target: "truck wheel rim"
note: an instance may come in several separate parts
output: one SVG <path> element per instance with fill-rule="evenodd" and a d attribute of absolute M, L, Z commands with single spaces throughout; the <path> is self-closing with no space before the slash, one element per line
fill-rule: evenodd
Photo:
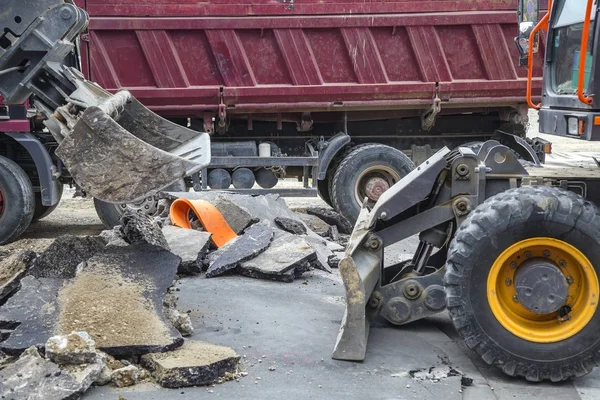
<path fill-rule="evenodd" d="M 4 211 L 4 197 L 2 192 L 0 189 L 0 218 L 3 215 Z"/>
<path fill-rule="evenodd" d="M 540 237 L 522 240 L 512 245 L 502 252 L 492 265 L 487 280 L 487 297 L 492 313 L 503 327 L 519 338 L 538 343 L 551 343 L 567 339 L 577 334 L 588 324 L 596 311 L 600 289 L 596 272 L 586 256 L 573 246 L 563 241 L 552 238 Z M 531 302 L 521 299 L 518 294 L 538 296 L 542 303 L 548 299 L 554 301 L 556 294 L 561 291 L 560 283 L 563 279 L 566 283 L 566 298 L 557 311 L 542 313 L 532 312 Z M 559 282 L 551 290 L 548 281 Z M 532 291 L 530 283 L 532 279 L 537 280 Z M 561 277 L 555 276 L 553 271 L 560 271 Z M 542 271 L 540 276 L 535 276 L 536 271 Z"/>
<path fill-rule="evenodd" d="M 356 181 L 355 190 L 355 195 L 356 201 L 360 204 L 362 204 L 365 197 L 368 197 L 368 206 L 373 206 L 382 194 L 401 179 L 400 174 L 391 168 L 383 166 L 374 166 L 368 168 L 361 172 L 361 173 Z"/>

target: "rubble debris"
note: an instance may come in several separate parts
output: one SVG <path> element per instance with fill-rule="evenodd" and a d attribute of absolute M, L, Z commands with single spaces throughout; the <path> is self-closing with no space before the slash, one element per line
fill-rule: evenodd
<path fill-rule="evenodd" d="M 96 362 L 97 355 L 95 347 L 95 343 L 86 332 L 72 332 L 71 334 L 62 336 L 58 335 L 49 338 L 45 345 L 45 357 L 56 364 L 86 364 Z"/>
<path fill-rule="evenodd" d="M 219 196 L 213 204 L 221 213 L 233 231 L 239 235 L 247 228 L 251 225 L 259 221 L 260 220 L 254 218 L 245 208 L 240 207 L 223 196 Z"/>
<path fill-rule="evenodd" d="M 233 375 L 237 370 L 240 357 L 233 349 L 204 342 L 187 340 L 182 347 L 172 352 L 147 354 L 142 357 L 141 364 L 151 372 L 153 376 L 160 385 L 167 388 L 174 388 L 205 385 L 217 382 L 228 374 Z"/>
<path fill-rule="evenodd" d="M 19 285 L 21 279 L 27 272 L 36 256 L 35 252 L 27 250 L 23 250 L 14 253 L 0 261 L 0 300 L 1 300 L 14 291 Z"/>
<path fill-rule="evenodd" d="M 330 228 L 330 225 L 325 222 L 316 216 L 298 212 L 294 214 L 308 226 L 308 228 L 320 236 L 327 236 Z"/>
<path fill-rule="evenodd" d="M 81 236 L 64 235 L 57 238 L 35 261 L 29 273 L 37 278 L 60 278 L 65 279 L 72 278 L 76 275 L 77 266 L 94 255 L 104 250 L 106 243 L 103 238 L 96 236 Z"/>
<path fill-rule="evenodd" d="M 106 246 L 110 246 L 125 247 L 129 245 L 125 240 L 123 235 L 121 231 L 121 227 L 116 225 L 113 229 L 109 230 L 104 230 L 98 235 L 103 238 L 106 242 Z"/>
<path fill-rule="evenodd" d="M 339 268 L 339 264 L 341 260 L 344 256 L 344 252 L 334 252 L 328 259 L 328 265 L 332 268 Z"/>
<path fill-rule="evenodd" d="M 440 366 L 434 366 L 427 368 L 423 368 L 409 371 L 409 375 L 414 379 L 420 381 L 428 380 L 434 383 L 438 382 L 443 379 L 450 377 L 463 376 L 464 374 L 450 366 L 446 365 Z"/>
<path fill-rule="evenodd" d="M 211 233 L 190 229 L 181 228 L 173 226 L 165 226 L 162 230 L 171 250 L 175 255 L 179 256 L 182 260 L 181 264 L 178 269 L 178 274 L 187 275 L 197 274 L 201 272 L 201 260 L 203 260 L 209 248 Z"/>
<path fill-rule="evenodd" d="M 111 379 L 114 384 L 118 387 L 127 387 L 136 384 L 139 378 L 139 370 L 135 365 L 131 365 L 112 371 Z"/>
<path fill-rule="evenodd" d="M 167 250 L 171 250 L 163 234 L 160 226 L 149 216 L 143 213 L 129 209 L 127 209 L 122 216 L 122 223 L 120 230 L 125 240 L 126 241 L 131 244 L 139 242 L 144 242 L 161 247 Z"/>
<path fill-rule="evenodd" d="M 169 308 L 175 308 L 177 304 L 178 298 L 178 296 L 172 293 L 166 293 L 163 299 L 163 306 Z"/>
<path fill-rule="evenodd" d="M 100 375 L 105 365 L 103 357 L 98 357 L 95 362 L 89 364 L 60 366 L 42 357 L 34 347 L 24 352 L 17 361 L 0 370 L 0 397 L 14 399 L 49 399 L 54 400 L 79 398 L 92 384 Z"/>
<path fill-rule="evenodd" d="M 144 243 L 140 243 L 126 248 L 114 248 L 91 258 L 75 278 L 68 282 L 58 295 L 58 303 L 60 310 L 57 328 L 59 332 L 87 331 L 96 343 L 96 347 L 112 355 L 137 355 L 155 351 L 164 351 L 178 347 L 183 341 L 180 335 L 165 319 L 163 313 L 163 300 L 168 287 L 172 284 L 180 258 L 158 247 Z"/>
<path fill-rule="evenodd" d="M 239 264 L 256 256 L 263 252 L 270 245 L 274 233 L 272 228 L 264 224 L 255 224 L 246 230 L 243 235 L 236 240 L 235 245 L 231 246 L 220 254 L 218 258 L 210 264 L 206 274 L 208 278 L 220 275 L 232 269 L 236 268 Z"/>
<path fill-rule="evenodd" d="M 113 381 L 112 380 L 112 370 L 106 363 L 98 376 L 93 383 L 95 385 L 99 386 L 103 386 L 108 384 Z"/>
<path fill-rule="evenodd" d="M 190 317 L 187 313 L 180 313 L 177 309 L 173 308 L 165 308 L 164 312 L 167 319 L 183 336 L 190 336 L 193 334 L 194 330 Z"/>
<path fill-rule="evenodd" d="M 336 225 L 331 225 L 329 230 L 328 235 L 334 242 L 338 242 L 339 238 L 339 231 Z"/>
<path fill-rule="evenodd" d="M 317 260 L 312 264 L 316 268 L 331 273 L 332 271 L 328 263 L 328 259 L 332 252 L 328 249 L 327 242 L 321 238 L 314 236 L 306 236 L 304 238 L 317 253 Z"/>
<path fill-rule="evenodd" d="M 22 288 L 0 308 L 0 329 L 15 329 L 9 338 L 0 344 L 0 349 L 11 355 L 16 354 L 33 345 L 42 347 L 52 335 L 86 331 L 95 342 L 97 348 L 113 355 L 137 355 L 176 348 L 182 344 L 184 338 L 168 323 L 163 314 L 163 299 L 174 278 L 180 258 L 163 249 L 143 242 L 126 247 L 113 247 L 89 259 L 74 278 L 67 280 L 55 278 L 36 278 L 28 276 L 21 280 Z"/>
<path fill-rule="evenodd" d="M 298 235 L 304 235 L 307 233 L 307 229 L 305 225 L 300 221 L 291 218 L 283 217 L 276 217 L 274 220 L 277 226 L 287 232 Z"/>
<path fill-rule="evenodd" d="M 304 238 L 288 234 L 281 236 L 274 240 L 269 247 L 262 253 L 256 257 L 241 263 L 238 272 L 243 275 L 255 278 L 275 280 L 286 282 L 293 282 L 294 279 L 309 269 L 311 263 L 317 259 L 317 255 L 315 251 L 307 242 Z"/>
<path fill-rule="evenodd" d="M 306 209 L 307 214 L 316 216 L 325 222 L 330 225 L 336 225 L 340 233 L 347 234 L 351 234 L 353 229 L 352 225 L 340 214 L 330 209 L 324 208 L 316 208 L 310 207 Z"/>

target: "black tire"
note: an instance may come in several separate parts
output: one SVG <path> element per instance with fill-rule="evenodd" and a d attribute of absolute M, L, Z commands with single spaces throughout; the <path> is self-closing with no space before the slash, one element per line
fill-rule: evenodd
<path fill-rule="evenodd" d="M 99 218 L 105 226 L 109 229 L 121 224 L 120 218 L 125 210 L 124 205 L 118 204 L 108 203 L 95 198 L 94 199 L 94 205 Z M 165 188 L 164 191 L 186 191 L 187 188 L 184 180 L 181 180 Z M 150 201 L 148 215 L 153 215 L 155 214 L 157 200 Z M 147 201 L 145 200 L 137 204 L 131 204 L 132 207 L 141 209 L 142 210 L 147 210 L 145 207 Z"/>
<path fill-rule="evenodd" d="M 347 219 L 351 224 L 355 223 L 360 211 L 362 200 L 358 200 L 356 193 L 359 182 L 363 178 L 363 174 L 374 168 L 376 174 L 379 168 L 386 174 L 389 186 L 391 186 L 415 168 L 414 164 L 408 156 L 399 150 L 389 146 L 380 144 L 365 144 L 353 148 L 346 154 L 337 167 L 332 179 L 330 195 L 335 209 Z"/>
<path fill-rule="evenodd" d="M 63 191 L 63 187 L 62 183 L 59 183 L 59 187 L 58 191 L 59 195 L 59 202 L 52 206 L 44 206 L 41 201 L 41 193 L 36 191 L 35 196 L 35 209 L 32 221 L 36 221 L 44 218 L 51 214 L 58 206 L 60 203 L 60 199 L 62 196 Z"/>
<path fill-rule="evenodd" d="M 24 170 L 11 160 L 4 157 L 0 156 L 0 192 L 2 195 L 2 211 L 0 215 L 0 245 L 9 243 L 17 239 L 27 228 L 30 224 L 32 220 L 35 208 L 35 199 L 32 184 Z"/>
<path fill-rule="evenodd" d="M 586 256 L 593 267 L 597 276 L 600 276 L 600 230 L 600 215 L 596 206 L 578 195 L 558 188 L 542 187 L 522 187 L 509 190 L 491 197 L 473 211 L 461 225 L 450 245 L 445 277 L 446 303 L 452 322 L 467 346 L 473 350 L 487 363 L 499 367 L 506 375 L 523 377 L 530 381 L 559 381 L 588 374 L 600 361 L 600 308 L 595 309 L 593 316 L 578 332 L 559 341 L 546 343 L 524 339 L 504 328 L 492 311 L 487 295 L 487 279 L 493 264 L 505 249 L 525 239 L 538 238 L 555 238 L 568 243 Z M 506 286 L 510 287 L 511 281 L 507 280 Z"/>

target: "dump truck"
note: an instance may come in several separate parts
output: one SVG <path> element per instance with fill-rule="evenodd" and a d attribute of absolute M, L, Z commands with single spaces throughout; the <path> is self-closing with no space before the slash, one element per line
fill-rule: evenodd
<path fill-rule="evenodd" d="M 370 323 L 377 317 L 396 325 L 403 325 L 447 310 L 453 325 L 466 345 L 486 363 L 500 368 L 505 374 L 524 378 L 529 381 L 559 381 L 587 374 L 600 363 L 600 311 L 598 305 L 600 293 L 600 171 L 597 166 L 586 168 L 553 168 L 524 166 L 507 146 L 491 139 L 478 147 L 443 148 L 403 178 L 382 195 L 372 209 L 363 207 L 339 267 L 346 291 L 346 311 L 332 357 L 341 360 L 362 360 L 369 357 L 367 346 Z M 539 132 L 580 140 L 600 141 L 600 106 L 595 96 L 600 91 L 599 30 L 595 22 L 599 10 L 596 0 L 554 0 L 540 19 L 538 0 L 520 0 L 518 9 L 519 25 L 517 40 L 521 61 L 527 66 L 529 81 L 526 96 L 531 107 L 539 109 Z M 394 264 L 383 259 L 385 248 L 417 234 L 419 245 L 412 259 Z M 531 92 L 535 53 L 541 51 L 543 41 L 548 44 L 544 52 L 541 104 L 533 100 Z"/>
<path fill-rule="evenodd" d="M 75 0 L 90 16 L 89 27 L 80 40 L 82 74 L 113 93 L 125 87 L 150 110 L 176 123 L 211 134 L 212 156 L 210 166 L 186 179 L 187 187 L 198 191 L 219 190 L 254 194 L 276 192 L 285 196 L 319 196 L 354 223 L 365 195 L 371 205 L 391 186 L 445 145 L 452 148 L 465 143 L 480 143 L 492 137 L 518 151 L 522 159 L 539 164 L 549 144 L 527 139 L 526 69 L 520 68 L 514 32 L 516 1 L 445 1 L 267 0 L 258 2 L 173 0 Z M 96 201 L 97 208 L 106 221 L 118 215 L 117 206 Z M 532 82 L 534 98 L 539 102 L 542 61 L 537 61 Z M 280 188 L 279 178 L 295 178 L 304 183 L 297 188 Z"/>
<path fill-rule="evenodd" d="M 126 90 L 120 90 L 113 94 L 85 79 L 80 70 L 77 41 L 89 22 L 88 13 L 67 0 L 11 0 L 3 2 L 0 18 L 0 93 L 2 100 L 0 107 L 0 245 L 18 238 L 34 218 L 41 218 L 51 212 L 59 201 L 64 181 L 73 181 L 90 196 L 111 204 L 141 202 L 162 190 L 178 184 L 182 179 L 204 168 L 211 161 L 209 134 L 177 125 L 151 112 Z"/>

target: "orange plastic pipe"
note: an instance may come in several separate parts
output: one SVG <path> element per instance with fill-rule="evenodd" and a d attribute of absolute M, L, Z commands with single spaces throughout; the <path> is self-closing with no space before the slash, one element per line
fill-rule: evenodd
<path fill-rule="evenodd" d="M 170 217 L 171 221 L 175 226 L 188 229 L 192 228 L 190 223 L 189 216 L 190 210 L 194 212 L 204 229 L 212 234 L 211 239 L 217 247 L 221 247 L 234 238 L 238 236 L 231 228 L 219 210 L 208 201 L 200 200 L 190 200 L 181 198 L 174 201 L 170 208 Z"/>
<path fill-rule="evenodd" d="M 585 16 L 583 24 L 582 36 L 580 53 L 577 94 L 580 101 L 585 104 L 590 105 L 593 103 L 593 97 L 585 95 L 585 90 L 584 86 L 585 82 L 585 66 L 589 32 L 591 21 L 591 13 L 593 5 L 593 0 L 588 0 L 587 3 Z"/>
<path fill-rule="evenodd" d="M 552 1 L 550 0 L 548 2 L 548 11 L 540 21 L 536 25 L 531 32 L 529 37 L 528 58 L 528 67 L 527 82 L 526 97 L 528 105 L 532 108 L 537 109 L 541 108 L 541 103 L 537 105 L 533 103 L 532 98 L 533 65 L 533 51 L 535 36 L 536 32 L 542 29 L 548 29 L 548 23 L 550 15 L 552 5 Z"/>

